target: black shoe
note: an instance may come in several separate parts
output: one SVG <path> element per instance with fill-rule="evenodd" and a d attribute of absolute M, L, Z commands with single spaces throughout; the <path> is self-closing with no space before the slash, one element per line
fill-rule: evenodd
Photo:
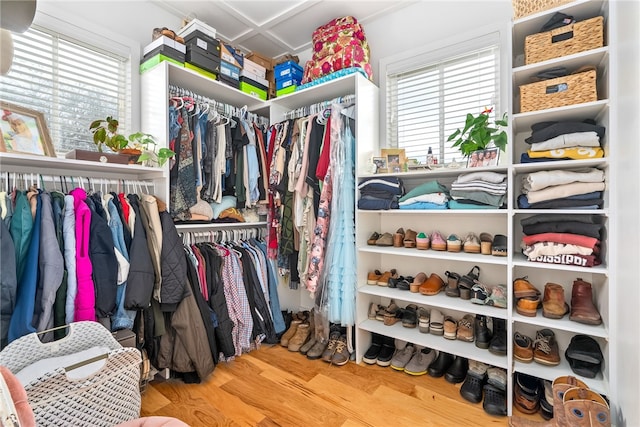
<path fill-rule="evenodd" d="M 363 358 L 363 362 L 370 364 L 375 364 L 381 351 L 384 338 L 382 335 L 376 333 L 372 333 L 372 341 L 371 345 L 364 355 Z"/>
<path fill-rule="evenodd" d="M 475 343 L 476 347 L 483 349 L 488 349 L 491 339 L 491 332 L 487 326 L 486 316 L 482 315 L 476 315 L 474 327 Z"/>
<path fill-rule="evenodd" d="M 393 356 L 395 352 L 395 343 L 394 338 L 384 336 L 381 349 L 377 357 L 376 363 L 380 366 L 386 367 L 390 365 Z"/>
<path fill-rule="evenodd" d="M 501 355 L 507 355 L 507 341 L 506 320 L 504 319 L 493 318 L 493 337 L 490 342 L 489 347 L 489 351 L 494 354 Z"/>
<path fill-rule="evenodd" d="M 417 325 L 417 311 L 418 307 L 414 304 L 410 304 L 405 307 L 403 312 L 402 321 L 402 326 L 409 328 L 415 328 Z"/>
<path fill-rule="evenodd" d="M 584 335 L 575 335 L 572 339 L 565 353 L 566 359 L 573 359 L 591 364 L 598 365 L 604 360 L 601 350 L 597 342 L 591 337 Z"/>
<path fill-rule="evenodd" d="M 442 377 L 454 361 L 454 356 L 448 353 L 440 351 L 437 358 L 432 362 L 428 368 L 428 374 L 433 377 Z"/>
<path fill-rule="evenodd" d="M 478 403 L 482 400 L 483 390 L 484 382 L 485 384 L 486 375 L 481 378 L 477 376 L 468 373 L 461 387 L 460 392 L 461 396 L 470 402 L 474 403 Z"/>
<path fill-rule="evenodd" d="M 454 361 L 447 370 L 445 374 L 445 380 L 451 383 L 455 384 L 464 381 L 466 375 L 469 367 L 468 363 L 468 359 L 460 356 L 457 356 Z"/>
<path fill-rule="evenodd" d="M 487 384 L 483 387 L 484 395 L 483 408 L 485 412 L 491 415 L 503 416 L 507 415 L 507 406 L 506 393 L 503 391 L 491 385 Z"/>

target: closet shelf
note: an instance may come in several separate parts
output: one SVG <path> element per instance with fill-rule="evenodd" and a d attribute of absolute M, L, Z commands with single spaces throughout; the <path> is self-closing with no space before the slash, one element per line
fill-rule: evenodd
<path fill-rule="evenodd" d="M 494 166 L 470 168 L 452 168 L 442 167 L 425 171 L 418 171 L 394 173 L 386 173 L 362 175 L 357 176 L 360 179 L 366 179 L 380 177 L 396 177 L 405 180 L 426 180 L 447 177 L 456 177 L 462 174 L 473 172 L 485 172 L 487 171 L 503 173 L 507 173 L 507 165 L 503 166 Z"/>
<path fill-rule="evenodd" d="M 582 66 L 589 65 L 598 67 L 608 59 L 609 49 L 607 45 L 599 48 L 577 53 L 572 55 L 556 58 L 536 63 L 516 67 L 512 69 L 513 77 L 513 84 L 516 86 L 531 83 L 530 78 L 534 76 L 539 72 L 557 66 L 565 67 L 570 72 L 574 71 Z"/>
<path fill-rule="evenodd" d="M 536 317 L 526 317 L 514 312 L 512 316 L 513 321 L 532 325 L 536 325 L 542 328 L 550 328 L 556 330 L 561 330 L 579 334 L 589 335 L 597 337 L 608 338 L 608 331 L 603 324 L 597 326 L 584 324 L 569 320 L 569 316 L 568 315 L 561 319 L 550 319 L 543 316 L 540 311 Z"/>
<path fill-rule="evenodd" d="M 574 373 L 571 369 L 564 356 L 563 351 L 561 351 L 562 355 L 560 365 L 556 366 L 545 366 L 535 362 L 527 363 L 523 363 L 519 361 L 514 361 L 514 371 L 526 374 L 547 380 L 552 381 L 558 377 L 563 376 L 573 376 L 588 384 L 589 388 L 597 392 L 604 394 L 609 394 L 609 386 L 607 382 L 603 377 L 602 373 L 600 373 L 593 379 L 583 377 Z"/>
<path fill-rule="evenodd" d="M 597 167 L 601 169 L 606 169 L 608 166 L 608 158 L 577 160 L 567 160 L 543 162 L 526 163 L 518 164 L 514 164 L 512 169 L 514 174 L 521 174 L 547 170 L 554 170 L 559 169 L 563 170 L 580 169 L 588 167 Z"/>
<path fill-rule="evenodd" d="M 464 300 L 460 298 L 449 297 L 444 294 L 444 291 L 434 296 L 426 296 L 419 293 L 414 293 L 376 285 L 364 285 L 358 288 L 359 293 L 386 298 L 391 298 L 397 301 L 403 301 L 420 305 L 434 307 L 447 310 L 454 310 L 463 313 L 468 313 L 484 315 L 497 318 L 506 319 L 508 314 L 506 309 L 471 303 L 470 300 Z"/>
<path fill-rule="evenodd" d="M 577 120 L 581 121 L 587 118 L 596 118 L 602 114 L 609 104 L 609 99 L 601 99 L 601 100 L 579 104 L 522 113 L 513 114 L 512 126 L 515 134 L 523 132 L 531 134 L 531 125 L 539 122 L 548 121 L 558 121 Z"/>
<path fill-rule="evenodd" d="M 457 253 L 444 251 L 428 250 L 420 250 L 413 248 L 400 248 L 390 247 L 368 246 L 363 246 L 356 249 L 362 253 L 375 253 L 383 255 L 392 255 L 402 257 L 411 257 L 427 259 L 438 259 L 452 261 L 460 261 L 478 264 L 486 264 L 507 265 L 507 257 L 501 257 L 488 255 L 474 254 L 459 252 Z"/>
<path fill-rule="evenodd" d="M 537 269 L 572 271 L 576 273 L 595 274 L 599 274 L 608 275 L 609 273 L 608 269 L 605 264 L 592 267 L 584 267 L 559 264 L 553 264 L 528 261 L 526 257 L 522 254 L 514 254 L 512 263 L 514 266 L 518 266 Z"/>
<path fill-rule="evenodd" d="M 608 216 L 609 214 L 607 209 L 588 210 L 584 209 L 577 209 L 573 210 L 569 209 L 516 209 L 512 212 L 515 214 L 546 214 L 569 215 L 599 215 Z"/>
<path fill-rule="evenodd" d="M 262 228 L 266 227 L 267 223 L 265 220 L 260 222 L 254 222 L 232 223 L 216 223 L 194 224 L 180 223 L 182 224 L 175 224 L 176 228 L 179 232 L 205 231 L 215 230 L 235 228 Z"/>
<path fill-rule="evenodd" d="M 375 320 L 366 320 L 358 325 L 360 329 L 387 336 L 393 337 L 400 340 L 410 342 L 421 346 L 425 346 L 438 351 L 442 351 L 485 363 L 506 369 L 508 364 L 507 357 L 493 354 L 487 350 L 476 347 L 474 343 L 470 342 L 464 342 L 460 340 L 450 340 L 446 339 L 442 336 L 420 333 L 417 328 L 410 328 L 402 327 L 401 321 L 391 326 L 385 326 L 382 322 Z"/>
<path fill-rule="evenodd" d="M 509 212 L 505 209 L 439 209 L 413 210 L 392 209 L 388 210 L 358 210 L 358 214 L 369 214 L 392 215 L 461 215 L 476 216 L 479 212 L 483 215 L 505 215 Z"/>

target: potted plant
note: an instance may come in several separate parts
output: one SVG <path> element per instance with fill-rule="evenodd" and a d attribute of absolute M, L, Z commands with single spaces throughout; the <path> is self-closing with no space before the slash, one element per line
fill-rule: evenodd
<path fill-rule="evenodd" d="M 99 152 L 103 152 L 103 145 L 107 146 L 114 152 L 118 152 L 128 146 L 128 141 L 126 137 L 118 133 L 119 121 L 109 115 L 106 119 L 102 119 L 96 120 L 91 123 L 89 128 L 93 134 L 93 140 L 97 147 Z"/>
<path fill-rule="evenodd" d="M 496 121 L 492 124 L 489 120 L 489 114 L 494 110 L 490 109 L 486 109 L 476 117 L 471 114 L 467 114 L 463 130 L 458 129 L 448 137 L 447 141 L 456 140 L 452 146 L 458 148 L 465 158 L 475 151 L 482 150 L 495 146 L 504 152 L 507 144 L 507 135 L 504 129 L 507 125 L 507 113 L 504 113 L 501 119 Z"/>
<path fill-rule="evenodd" d="M 175 152 L 169 148 L 163 147 L 158 149 L 156 140 L 152 135 L 139 132 L 137 132 L 129 135 L 128 139 L 134 148 L 139 149 L 141 152 L 138 162 L 153 165 L 163 166 L 167 161 L 175 156 Z"/>

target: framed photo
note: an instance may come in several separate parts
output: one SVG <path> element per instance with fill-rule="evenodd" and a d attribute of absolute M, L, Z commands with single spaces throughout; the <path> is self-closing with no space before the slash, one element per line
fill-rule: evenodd
<path fill-rule="evenodd" d="M 376 166 L 376 173 L 384 173 L 388 172 L 387 162 L 387 158 L 385 157 L 373 157 L 372 161 Z"/>
<path fill-rule="evenodd" d="M 467 167 L 469 168 L 491 166 L 497 166 L 499 159 L 499 148 L 495 147 L 482 150 L 479 150 L 472 152 L 467 161 Z"/>
<path fill-rule="evenodd" d="M 381 156 L 387 159 L 387 168 L 389 173 L 401 172 L 406 162 L 405 149 L 381 149 Z"/>
<path fill-rule="evenodd" d="M 34 155 L 55 157 L 56 155 L 44 117 L 43 113 L 3 101 L 0 101 L 0 129 L 2 133 L 2 138 L 0 141 L 0 151 L 5 152 L 18 153 Z"/>

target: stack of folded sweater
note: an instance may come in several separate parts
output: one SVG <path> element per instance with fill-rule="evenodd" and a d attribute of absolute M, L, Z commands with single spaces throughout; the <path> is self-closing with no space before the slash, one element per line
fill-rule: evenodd
<path fill-rule="evenodd" d="M 603 171 L 596 168 L 586 168 L 577 170 L 554 170 L 533 172 L 524 176 L 522 194 L 518 198 L 518 206 L 522 209 L 597 209 L 603 205 L 602 193 L 605 187 Z"/>
<path fill-rule="evenodd" d="M 376 177 L 361 180 L 358 186 L 360 197 L 358 201 L 358 209 L 367 210 L 385 210 L 398 208 L 398 201 L 404 193 L 404 189 L 402 181 L 398 178 L 394 177 Z"/>
<path fill-rule="evenodd" d="M 575 215 L 570 217 L 550 214 L 541 214 L 525 218 L 520 221 L 524 235 L 522 239 L 522 246 L 523 253 L 530 261 L 588 267 L 600 264 L 600 243 L 603 226 L 599 221 L 600 217 L 589 215 Z"/>
<path fill-rule="evenodd" d="M 430 209 L 447 209 L 448 205 L 448 192 L 445 186 L 444 186 L 435 180 L 431 180 L 420 185 L 410 191 L 399 199 L 399 209 L 415 210 Z"/>
<path fill-rule="evenodd" d="M 605 132 L 605 128 L 596 124 L 592 119 L 583 121 L 547 122 L 537 123 L 531 126 L 532 135 L 524 140 L 529 146 L 528 152 L 521 154 L 521 163 L 526 163 L 558 160 L 585 159 L 600 158 L 604 157 L 604 152 L 600 145 Z"/>
<path fill-rule="evenodd" d="M 356 67 L 362 68 L 370 80 L 373 78 L 371 66 L 369 62 L 369 46 L 366 39 L 363 27 L 358 23 L 356 17 L 346 16 L 341 18 L 337 18 L 318 28 L 312 33 L 313 52 L 312 59 L 306 62 L 302 83 L 307 83 L 345 68 Z"/>
<path fill-rule="evenodd" d="M 506 174 L 488 171 L 473 172 L 460 175 L 452 184 L 450 193 L 453 200 L 449 202 L 449 209 L 494 209 L 503 207 L 505 203 L 507 190 Z"/>

